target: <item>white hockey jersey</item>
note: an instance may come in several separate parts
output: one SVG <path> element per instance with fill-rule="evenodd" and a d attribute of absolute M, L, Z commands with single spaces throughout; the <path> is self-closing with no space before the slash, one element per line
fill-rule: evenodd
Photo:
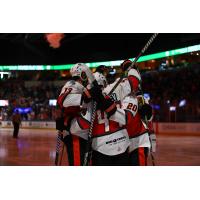
<path fill-rule="evenodd" d="M 59 98 L 63 101 L 58 103 L 62 103 L 62 106 L 66 108 L 72 106 L 80 106 L 81 104 L 81 98 L 84 90 L 84 86 L 79 83 L 79 82 L 72 80 L 70 80 L 64 85 L 59 96 Z"/>
<path fill-rule="evenodd" d="M 70 80 L 64 85 L 59 96 L 57 100 L 57 104 L 62 111 L 62 114 L 64 118 L 64 124 L 67 126 L 69 122 L 70 118 L 72 118 L 78 116 L 82 109 L 81 103 L 83 91 L 84 91 L 85 87 L 78 82 L 73 80 Z"/>
<path fill-rule="evenodd" d="M 110 96 L 114 101 L 119 103 L 127 96 L 134 91 L 136 92 L 138 89 L 141 79 L 141 77 L 137 70 L 133 69 L 130 69 L 128 73 L 128 77 L 123 79 L 119 85 L 116 88 Z M 114 83 L 108 85 L 103 91 L 104 94 L 108 95 L 109 93 L 117 82 L 118 82 L 119 78 L 117 79 L 116 79 Z"/>

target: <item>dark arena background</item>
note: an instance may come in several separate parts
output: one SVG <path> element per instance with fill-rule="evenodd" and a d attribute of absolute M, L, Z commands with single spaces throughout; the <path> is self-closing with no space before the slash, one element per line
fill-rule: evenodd
<path fill-rule="evenodd" d="M 0 34 L 0 49 L 1 53 L 0 58 L 0 165 L 9 166 L 23 165 L 27 166 L 31 165 L 48 166 L 54 165 L 56 150 L 56 142 L 57 132 L 55 128 L 56 108 L 56 100 L 60 92 L 62 87 L 70 77 L 69 70 L 75 63 L 84 62 L 93 72 L 98 65 L 105 65 L 120 77 L 122 72 L 119 67 L 124 59 L 134 59 L 144 46 L 152 34 L 88 34 L 84 33 L 80 34 L 59 33 L 53 34 L 21 34 L 5 34 Z M 157 148 L 154 154 L 156 166 L 200 166 L 200 103 L 200 34 L 169 34 L 160 33 L 145 53 L 138 61 L 137 65 L 140 71 L 142 78 L 142 84 L 144 95 L 149 99 L 154 111 L 154 128 L 157 138 Z M 13 138 L 12 115 L 18 111 L 21 116 L 22 120 L 18 138 Z M 64 148 L 63 159 L 61 165 L 68 165 L 67 153 Z M 151 157 L 149 157 L 148 165 L 152 165 Z"/>

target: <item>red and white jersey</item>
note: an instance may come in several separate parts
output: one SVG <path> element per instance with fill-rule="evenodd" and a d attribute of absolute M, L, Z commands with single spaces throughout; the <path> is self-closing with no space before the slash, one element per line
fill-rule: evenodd
<path fill-rule="evenodd" d="M 108 120 L 107 114 L 98 110 L 96 113 L 96 117 L 94 123 L 92 137 L 93 135 L 92 149 L 106 155 L 117 155 L 125 152 L 129 145 L 129 138 L 128 133 L 125 126 L 127 122 L 127 116 L 126 112 L 122 109 L 118 108 L 116 112 Z M 131 69 L 128 74 L 128 78 L 126 78 L 120 83 L 116 89 L 116 100 L 122 101 L 124 98 L 132 92 L 138 90 L 140 79 L 139 73 L 135 69 Z M 72 121 L 70 131 L 72 134 L 76 134 L 80 137 L 87 139 L 87 132 L 90 126 L 91 110 L 88 110 L 85 116 L 80 116 L 73 120 Z M 102 93 L 108 94 L 111 89 L 111 86 L 106 88 Z"/>
<path fill-rule="evenodd" d="M 148 129 L 144 122 L 142 121 L 140 116 L 138 112 L 138 100 L 136 96 L 135 96 L 129 95 L 131 96 L 127 96 L 122 102 L 122 109 L 123 109 L 127 111 L 127 122 L 126 127 L 130 140 L 129 152 L 131 152 L 139 147 L 146 147 L 150 148 L 151 146 L 148 133 Z"/>
<path fill-rule="evenodd" d="M 84 90 L 84 86 L 79 83 L 79 82 L 72 80 L 70 80 L 64 85 L 58 98 L 58 102 L 60 106 L 62 106 L 66 108 L 72 106 L 80 106 L 81 104 L 81 98 Z"/>
<path fill-rule="evenodd" d="M 90 103 L 88 103 L 86 108 L 87 109 L 85 113 L 80 113 L 80 115 L 75 117 L 71 122 L 70 127 L 70 133 L 77 136 L 82 138 L 86 140 L 88 139 L 88 133 L 90 126 L 91 117 L 92 113 L 92 104 Z"/>
<path fill-rule="evenodd" d="M 110 95 L 112 99 L 116 102 L 122 102 L 123 99 L 127 96 L 134 91 L 136 92 L 138 89 L 141 79 L 141 77 L 137 70 L 134 69 L 130 69 L 128 73 L 128 77 L 123 79 L 121 83 L 118 85 L 111 95 Z M 117 79 L 116 79 L 114 83 L 108 85 L 103 91 L 107 96 L 109 93 L 117 82 L 118 82 L 119 78 Z"/>
<path fill-rule="evenodd" d="M 129 145 L 129 139 L 127 131 L 124 127 L 125 122 L 125 113 L 122 109 L 118 109 L 114 115 L 113 115 L 108 119 L 106 113 L 99 110 L 98 109 L 96 117 L 94 125 L 95 123 L 95 125 L 93 129 L 93 140 L 92 145 L 93 149 L 102 153 L 106 155 L 117 155 L 125 152 L 127 149 Z"/>
<path fill-rule="evenodd" d="M 57 104 L 58 104 L 60 109 L 63 111 L 63 115 L 65 120 L 65 125 L 67 125 L 68 121 L 69 118 L 76 117 L 80 112 L 82 107 L 81 104 L 82 96 L 84 89 L 85 89 L 83 85 L 82 86 L 79 82 L 72 80 L 70 80 L 64 85 L 59 96 L 57 100 Z"/>
<path fill-rule="evenodd" d="M 117 155 L 125 152 L 127 149 L 129 145 L 129 137 L 126 129 L 124 126 L 126 122 L 125 111 L 121 109 L 117 109 L 117 110 L 108 120 L 107 114 L 104 112 L 99 111 L 101 110 L 97 110 L 93 128 L 92 136 L 93 138 L 92 142 L 92 146 L 93 150 L 97 151 L 103 154 L 113 156 L 113 155 Z M 84 116 L 77 117 L 76 119 L 72 120 L 70 131 L 73 134 L 78 134 L 78 136 L 87 139 L 87 133 L 89 129 L 90 125 L 91 113 L 87 112 L 88 113 Z"/>

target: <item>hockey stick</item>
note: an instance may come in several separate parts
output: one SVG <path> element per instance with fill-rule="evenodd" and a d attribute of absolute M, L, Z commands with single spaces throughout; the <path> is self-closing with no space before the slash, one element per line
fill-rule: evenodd
<path fill-rule="evenodd" d="M 91 122 L 88 135 L 88 140 L 87 147 L 84 159 L 84 164 L 82 165 L 86 166 L 88 165 L 91 159 L 92 149 L 92 134 L 94 122 L 96 115 L 96 108 L 97 104 L 95 101 L 93 104 L 93 110 L 91 120 Z M 132 68 L 143 53 L 147 50 L 150 45 L 154 40 L 158 34 L 153 34 L 153 36 L 152 36 L 144 47 L 139 54 L 134 60 L 130 67 L 129 66 L 128 70 Z M 108 95 L 112 94 L 113 92 L 123 79 L 123 75 L 122 75 L 119 80 L 112 89 L 109 93 Z M 91 79 L 93 79 L 92 83 L 95 79 L 93 78 L 95 77 L 91 75 L 93 74 L 88 74 Z"/>
<path fill-rule="evenodd" d="M 91 118 L 91 122 L 88 134 L 88 142 L 86 148 L 86 153 L 85 153 L 83 166 L 88 166 L 91 160 L 92 154 L 92 133 L 95 119 L 96 115 L 96 108 L 97 104 L 94 100 L 93 105 L 93 109 Z"/>
<path fill-rule="evenodd" d="M 128 70 L 134 66 L 139 58 L 148 48 L 157 36 L 158 34 L 159 33 L 154 33 L 156 34 L 153 34 L 147 43 L 141 51 L 139 55 L 136 57 L 131 65 Z M 152 151 L 150 150 L 151 160 L 154 167 L 155 165 L 155 161 Z M 140 90 L 142 94 L 142 100 L 143 102 L 142 102 L 144 106 L 145 101 L 144 103 L 144 98 L 144 97 L 142 88 L 140 86 Z M 145 123 L 147 126 L 148 129 L 148 121 L 146 115 L 145 118 Z M 138 71 L 139 71 L 138 67 L 136 67 Z M 150 142 L 151 144 L 151 139 Z M 152 144 L 151 145 L 152 147 Z"/>
<path fill-rule="evenodd" d="M 153 166 L 156 166 L 155 161 L 155 159 L 151 150 L 150 149 L 150 153 Z"/>
<path fill-rule="evenodd" d="M 60 164 L 58 163 L 59 159 L 59 156 L 61 144 L 62 140 L 61 142 L 62 136 L 62 134 L 59 130 L 58 132 L 57 138 L 56 149 L 55 163 L 55 165 L 56 165 Z"/>
<path fill-rule="evenodd" d="M 150 152 L 151 159 L 153 167 L 154 165 L 155 167 L 155 161 L 152 150 L 152 143 L 150 137 L 149 129 L 148 124 L 148 120 L 146 115 L 145 114 L 145 118 L 146 119 L 142 120 L 145 124 L 148 131 L 149 140 L 151 145 Z M 142 103 L 144 106 L 145 102 L 143 92 L 141 87 L 140 89 L 142 94 L 141 93 L 142 98 L 141 96 L 142 99 Z"/>
<path fill-rule="evenodd" d="M 136 63 L 141 56 L 149 47 L 157 36 L 158 34 L 159 33 L 154 33 L 150 38 L 146 44 L 138 55 L 134 60 L 131 65 L 127 70 L 128 71 L 132 68 L 133 68 Z M 117 87 L 120 84 L 124 77 L 123 73 L 122 75 L 118 81 L 111 90 L 108 95 L 111 95 Z M 155 166 L 155 160 L 153 155 L 151 151 L 150 152 L 151 158 L 153 166 Z M 147 120 L 145 115 L 145 123 L 147 126 Z M 143 92 L 141 87 L 140 87 L 142 94 L 142 99 L 143 97 Z M 144 103 L 144 98 L 143 100 L 143 105 Z M 139 71 L 138 67 L 137 70 Z"/>
<path fill-rule="evenodd" d="M 86 151 L 84 157 L 84 161 L 83 166 L 88 166 L 91 160 L 92 152 L 92 133 L 95 119 L 96 115 L 96 112 L 97 102 L 93 101 L 92 110 L 91 121 L 89 130 L 88 135 L 88 139 L 86 147 Z M 94 84 L 95 78 L 91 71 L 89 69 L 86 73 L 90 84 Z"/>
<path fill-rule="evenodd" d="M 141 56 L 143 53 L 144 55 L 144 53 L 152 43 L 156 37 L 157 37 L 158 33 L 154 33 L 143 48 L 136 58 L 134 60 L 131 65 L 127 70 L 128 71 L 132 68 L 133 68 L 136 63 Z M 121 82 L 123 80 L 124 76 L 123 73 L 122 75 L 118 81 L 113 87 L 109 93 L 108 95 L 111 95 L 117 87 Z"/>
<path fill-rule="evenodd" d="M 63 144 L 61 153 L 60 158 L 59 166 L 63 165 L 62 164 L 63 156 L 65 145 Z"/>

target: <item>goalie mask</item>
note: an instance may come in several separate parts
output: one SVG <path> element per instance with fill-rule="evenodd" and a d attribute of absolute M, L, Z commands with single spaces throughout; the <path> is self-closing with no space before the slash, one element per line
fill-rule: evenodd
<path fill-rule="evenodd" d="M 107 85 L 107 82 L 106 77 L 102 74 L 98 72 L 96 72 L 95 71 L 94 76 L 98 84 L 99 85 L 103 87 L 104 89 Z"/>
<path fill-rule="evenodd" d="M 84 82 L 88 80 L 88 78 L 86 74 L 86 71 L 90 69 L 84 64 L 82 63 L 78 63 L 76 64 L 70 69 L 70 73 L 72 77 L 78 77 Z"/>

